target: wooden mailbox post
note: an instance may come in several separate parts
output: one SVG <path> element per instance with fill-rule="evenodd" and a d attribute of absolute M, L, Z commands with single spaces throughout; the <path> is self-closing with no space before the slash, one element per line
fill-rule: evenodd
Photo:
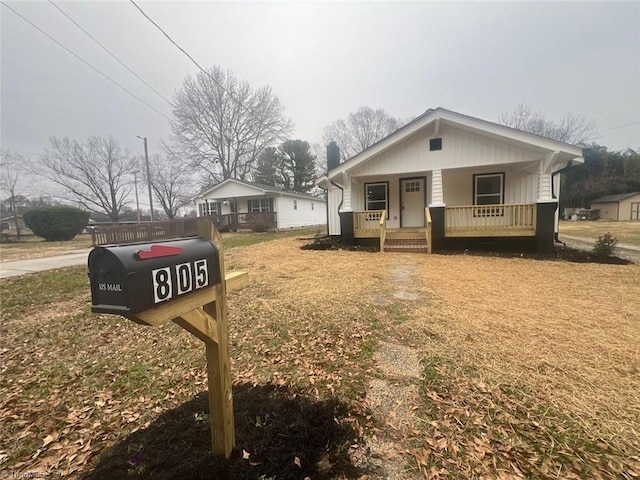
<path fill-rule="evenodd" d="M 210 241 L 199 245 L 195 239 L 153 244 L 143 244 L 111 247 L 98 247 L 89 255 L 89 274 L 91 281 L 93 311 L 120 314 L 140 324 L 154 326 L 173 321 L 203 341 L 206 348 L 212 451 L 228 458 L 235 444 L 232 391 L 229 350 L 226 293 L 244 287 L 248 282 L 247 272 L 238 272 L 225 276 L 221 236 L 210 220 L 202 219 L 198 223 L 198 238 Z M 183 245 L 193 245 L 203 251 L 211 250 L 212 256 L 195 260 L 183 254 Z M 157 305 L 142 311 L 137 310 L 148 303 Z M 143 297 L 136 308 L 133 295 Z M 118 255 L 131 265 L 128 272 L 124 261 L 118 262 Z"/>

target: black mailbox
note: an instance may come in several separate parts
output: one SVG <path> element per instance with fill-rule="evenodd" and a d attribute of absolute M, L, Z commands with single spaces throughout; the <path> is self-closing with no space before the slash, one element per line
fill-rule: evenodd
<path fill-rule="evenodd" d="M 212 242 L 205 239 L 195 238 L 183 240 L 142 244 L 100 247 L 94 248 L 89 255 L 88 262 L 93 312 L 122 314 L 121 315 L 138 313 L 204 288 L 218 284 L 222 281 L 219 266 L 218 250 Z"/>

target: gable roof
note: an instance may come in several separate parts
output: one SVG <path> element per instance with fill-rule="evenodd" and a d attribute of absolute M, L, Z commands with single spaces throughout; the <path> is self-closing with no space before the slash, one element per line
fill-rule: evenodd
<path fill-rule="evenodd" d="M 625 199 L 636 195 L 640 195 L 640 191 L 636 192 L 632 192 L 621 194 L 616 194 L 604 196 L 592 201 L 591 200 L 591 204 L 598 203 L 607 203 L 618 202 Z"/>
<path fill-rule="evenodd" d="M 574 161 L 582 163 L 582 149 L 572 145 L 502 125 L 438 107 L 427 111 L 399 129 L 338 166 L 327 173 L 327 177 L 331 178 L 348 171 L 365 162 L 369 159 L 389 149 L 432 123 L 453 125 L 504 139 L 530 148 L 534 147 L 549 152 L 558 151 L 564 153 Z"/>
<path fill-rule="evenodd" d="M 291 196 L 310 199 L 322 201 L 325 201 L 325 199 L 304 193 L 291 191 L 277 187 L 259 183 L 229 178 L 223 181 L 208 190 L 205 191 L 196 197 L 196 200 L 211 194 L 215 192 L 216 190 L 229 183 L 235 183 L 252 188 L 263 194 L 270 193 Z"/>

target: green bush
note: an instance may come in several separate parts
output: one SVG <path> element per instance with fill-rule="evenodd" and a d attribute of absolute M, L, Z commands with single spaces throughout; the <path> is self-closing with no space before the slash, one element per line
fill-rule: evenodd
<path fill-rule="evenodd" d="M 601 256 L 611 256 L 614 254 L 618 239 L 610 234 L 610 232 L 608 232 L 603 235 L 598 237 L 595 243 L 593 250 L 594 253 Z"/>
<path fill-rule="evenodd" d="M 23 217 L 26 224 L 33 232 L 36 235 L 43 238 L 47 241 L 61 241 L 70 240 L 80 233 L 87 225 L 89 221 L 89 214 L 85 211 L 76 208 L 63 206 L 55 206 L 51 207 L 39 208 L 26 212 Z"/>

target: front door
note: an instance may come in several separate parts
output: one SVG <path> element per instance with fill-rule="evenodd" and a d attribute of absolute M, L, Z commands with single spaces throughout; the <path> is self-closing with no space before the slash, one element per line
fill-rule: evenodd
<path fill-rule="evenodd" d="M 632 202 L 631 205 L 631 220 L 640 220 L 640 202 Z"/>
<path fill-rule="evenodd" d="M 425 178 L 400 179 L 401 205 L 401 227 L 424 227 L 425 215 Z"/>

